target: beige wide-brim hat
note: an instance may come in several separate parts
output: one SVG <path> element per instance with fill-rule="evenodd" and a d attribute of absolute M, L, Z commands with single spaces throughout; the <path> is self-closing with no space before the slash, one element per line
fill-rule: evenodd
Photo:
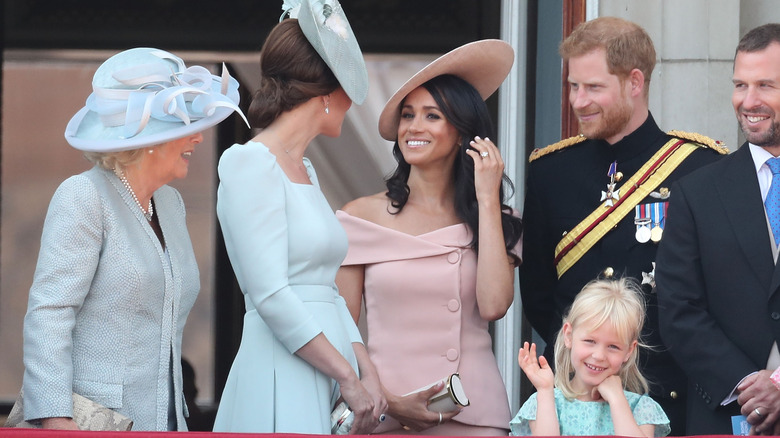
<path fill-rule="evenodd" d="M 470 84 L 477 90 L 484 100 L 492 95 L 506 78 L 514 62 L 514 52 L 511 45 L 501 40 L 489 39 L 469 43 L 455 49 L 436 59 L 417 73 L 399 88 L 387 102 L 380 115 L 378 125 L 380 135 L 385 139 L 391 141 L 397 140 L 397 134 L 400 117 L 401 103 L 409 93 L 431 79 L 444 74 L 449 74 L 459 77 Z"/>
<path fill-rule="evenodd" d="M 235 111 L 246 120 L 238 105 L 239 101 L 238 82 L 231 77 L 224 66 L 221 77 L 211 74 L 205 67 L 199 66 L 186 67 L 182 59 L 166 51 L 153 48 L 133 48 L 114 55 L 100 65 L 93 77 L 93 91 L 87 98 L 86 105 L 72 117 L 65 130 L 65 138 L 70 145 L 77 149 L 88 152 L 115 152 L 157 145 L 198 133 L 219 123 Z"/>

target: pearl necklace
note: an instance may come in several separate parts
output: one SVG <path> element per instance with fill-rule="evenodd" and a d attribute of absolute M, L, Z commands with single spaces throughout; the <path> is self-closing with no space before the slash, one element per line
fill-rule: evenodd
<path fill-rule="evenodd" d="M 141 204 L 134 191 L 128 181 L 126 177 L 121 170 L 115 168 L 114 172 L 116 175 L 127 189 L 138 206 L 141 210 L 146 220 L 151 222 L 153 217 L 154 212 L 153 205 L 150 198 L 150 200 L 148 204 L 148 208 L 145 210 Z"/>

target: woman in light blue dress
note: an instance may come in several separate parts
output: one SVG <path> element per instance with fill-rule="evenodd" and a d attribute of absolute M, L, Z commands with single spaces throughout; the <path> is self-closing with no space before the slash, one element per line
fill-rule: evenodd
<path fill-rule="evenodd" d="M 249 113 L 252 125 L 263 130 L 247 144 L 231 146 L 220 158 L 217 211 L 231 263 L 245 298 L 246 311 L 241 344 L 224 389 L 215 423 L 214 431 L 269 433 L 273 432 L 331 434 L 330 414 L 339 398 L 343 398 L 355 413 L 353 433 L 366 433 L 376 427 L 386 407 L 378 379 L 365 350 L 360 335 L 335 285 L 335 275 L 347 251 L 347 238 L 320 189 L 314 169 L 303 155 L 311 140 L 319 134 L 338 137 L 346 112 L 354 101 L 361 103 L 367 94 L 367 75 L 360 51 L 337 1 L 318 2 L 305 0 L 291 12 L 299 19 L 284 19 L 270 33 L 261 51 L 261 86 L 254 97 Z M 331 63 L 334 51 L 341 55 L 339 66 Z"/>

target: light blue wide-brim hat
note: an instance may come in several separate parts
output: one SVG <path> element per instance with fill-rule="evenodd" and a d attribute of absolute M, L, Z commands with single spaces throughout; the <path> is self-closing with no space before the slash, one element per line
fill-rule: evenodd
<path fill-rule="evenodd" d="M 496 39 L 486 39 L 465 44 L 441 56 L 429 64 L 413 76 L 405 83 L 390 97 L 380 115 L 378 126 L 380 135 L 385 139 L 391 141 L 397 140 L 397 133 L 400 120 L 401 104 L 408 94 L 428 81 L 440 75 L 449 74 L 459 77 L 473 86 L 484 100 L 491 96 L 503 82 L 511 70 L 514 60 L 514 51 L 509 43 Z"/>
<path fill-rule="evenodd" d="M 282 17 L 297 18 L 304 34 L 309 42 L 329 67 L 346 93 L 355 104 L 362 104 L 367 96 L 369 83 L 367 70 L 361 50 L 349 23 L 339 2 L 335 0 L 284 0 L 282 7 L 283 12 Z"/>
<path fill-rule="evenodd" d="M 238 82 L 230 76 L 224 65 L 221 76 L 212 75 L 205 67 L 199 66 L 186 67 L 182 59 L 166 51 L 153 48 L 134 48 L 113 55 L 98 68 L 93 78 L 93 91 L 87 99 L 86 105 L 72 117 L 65 130 L 65 137 L 69 144 L 79 150 L 91 152 L 114 152 L 134 149 L 161 144 L 200 132 L 222 121 L 235 111 L 246 120 L 238 105 L 239 101 Z"/>

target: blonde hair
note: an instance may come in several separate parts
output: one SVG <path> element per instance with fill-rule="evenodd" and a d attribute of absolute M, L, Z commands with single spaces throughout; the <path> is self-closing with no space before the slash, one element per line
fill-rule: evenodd
<path fill-rule="evenodd" d="M 150 149 L 147 147 L 123 151 L 113 152 L 84 152 L 83 155 L 87 160 L 100 167 L 107 170 L 113 170 L 117 168 L 123 170 L 131 166 L 140 162 L 143 152 Z"/>
<path fill-rule="evenodd" d="M 613 327 L 622 341 L 629 345 L 637 340 L 638 344 L 627 361 L 623 363 L 618 374 L 626 390 L 640 394 L 648 393 L 648 384 L 638 368 L 638 352 L 640 347 L 646 347 L 639 339 L 646 315 L 644 298 L 640 286 L 631 278 L 622 278 L 615 280 L 595 280 L 588 283 L 576 297 L 568 313 L 563 320 L 564 324 L 569 323 L 573 329 L 582 325 L 594 331 L 606 323 Z M 567 399 L 573 399 L 581 395 L 574 390 L 571 383 L 574 371 L 571 359 L 571 349 L 565 346 L 565 337 L 563 327 L 558 333 L 555 344 L 555 386 L 560 389 Z"/>

